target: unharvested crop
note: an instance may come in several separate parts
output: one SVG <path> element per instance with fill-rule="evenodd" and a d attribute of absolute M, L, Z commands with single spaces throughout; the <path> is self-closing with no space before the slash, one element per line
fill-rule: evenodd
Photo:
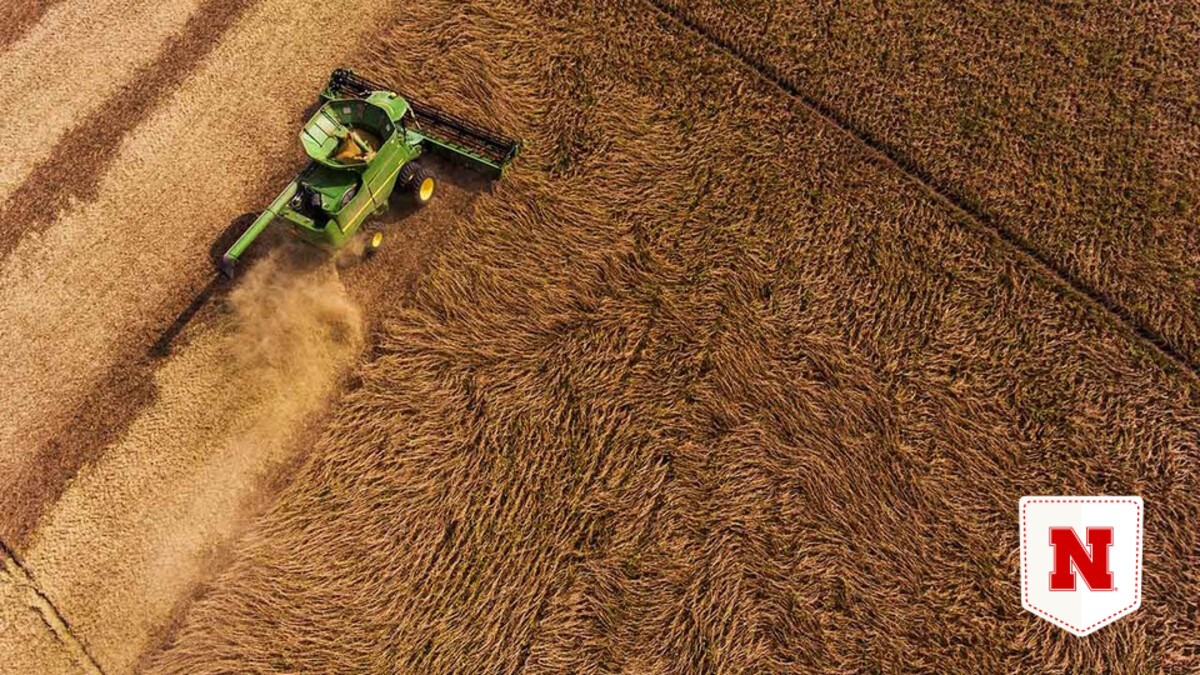
<path fill-rule="evenodd" d="M 768 74 L 791 86 L 1000 230 L 1041 257 L 1196 368 L 1200 363 L 1200 69 L 1200 14 L 1192 2 L 1151 3 L 885 2 L 654 0 L 673 10 Z"/>
<path fill-rule="evenodd" d="M 953 671 L 965 662 L 987 671 L 1193 670 L 1195 574 L 1199 417 L 1194 379 L 1164 369 L 1152 350 L 1014 252 L 964 224 L 905 177 L 703 40 L 629 1 L 585 9 L 568 2 L 430 2 L 388 27 L 393 38 L 366 55 L 380 78 L 406 84 L 419 70 L 440 104 L 467 106 L 528 140 L 519 169 L 452 223 L 413 291 L 374 337 L 373 358 L 335 409 L 309 460 L 190 611 L 167 649 L 151 659 L 151 672 L 285 671 L 374 672 L 638 672 Z M 1020 495 L 1062 493 L 1141 493 L 1147 502 L 1145 603 L 1138 613 L 1081 642 L 1020 610 L 1015 509 Z"/>

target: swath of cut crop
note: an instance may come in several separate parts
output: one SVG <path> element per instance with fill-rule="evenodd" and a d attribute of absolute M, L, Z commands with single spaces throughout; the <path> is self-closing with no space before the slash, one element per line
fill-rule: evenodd
<path fill-rule="evenodd" d="M 1195 372 L 1200 364 L 1200 104 L 1200 70 L 1188 65 L 1200 62 L 1200 14 L 1190 1 L 1095 7 L 1067 2 L 1037 13 L 1021 3 L 952 3 L 823 5 L 806 2 L 681 2 L 650 0 L 652 4 L 688 22 L 788 88 L 801 92 L 812 104 L 1033 255 Z"/>
<path fill-rule="evenodd" d="M 397 24 L 394 52 L 434 53 L 423 66 L 439 73 L 481 71 L 504 85 L 491 105 L 529 143 L 519 167 L 452 232 L 403 311 L 383 328 L 377 358 L 364 368 L 295 481 L 240 543 L 234 561 L 190 612 L 169 648 L 152 660 L 149 672 L 200 673 L 237 669 L 271 672 L 948 672 L 968 661 L 981 671 L 1093 671 L 1116 662 L 1131 672 L 1194 670 L 1188 628 L 1198 579 L 1187 571 L 1196 545 L 1199 418 L 1191 380 L 1164 370 L 1148 348 L 1102 320 L 995 241 L 959 224 L 943 204 L 700 38 L 663 19 L 647 22 L 640 1 L 589 5 L 502 2 L 430 3 Z M 1147 515 L 1145 602 L 1140 612 L 1081 642 L 1020 609 L 1015 508 L 1020 495 L 1058 492 L 1140 494 L 1159 506 Z"/>
<path fill-rule="evenodd" d="M 0 373 L 0 385 L 10 395 L 0 398 L 0 484 L 9 485 L 28 472 L 46 444 L 55 443 L 64 453 L 49 464 L 56 472 L 48 495 L 26 495 L 19 510 L 0 512 L 5 532 L 29 532 L 31 521 L 71 475 L 140 412 L 148 397 L 153 363 L 143 359 L 157 339 L 213 276 L 207 253 L 212 241 L 239 215 L 261 207 L 301 164 L 295 131 L 321 82 L 322 74 L 339 64 L 345 49 L 332 35 L 354 41 L 355 32 L 322 20 L 316 8 L 286 0 L 265 0 L 250 7 L 175 92 L 122 140 L 91 201 L 68 210 L 44 230 L 28 232 L 0 263 L 0 353 L 8 365 Z M 371 31 L 378 4 L 350 3 L 340 9 L 356 30 Z M 249 72 L 262 79 L 251 96 L 231 95 L 230 83 L 243 81 Z M 105 413 L 82 414 L 88 410 L 113 410 L 103 429 L 74 422 L 105 418 Z M 252 126 L 229 125 L 232 119 L 254 119 Z M 264 53 L 288 56 L 263 60 Z"/>
<path fill-rule="evenodd" d="M 297 446 L 311 420 L 317 420 L 348 366 L 356 360 L 363 344 L 361 313 L 349 299 L 333 264 L 315 251 L 279 249 L 251 269 L 227 299 L 227 312 L 180 350 L 155 373 L 158 397 L 129 427 L 124 437 L 78 474 L 44 518 L 26 549 L 25 562 L 107 672 L 127 672 L 168 619 L 179 597 L 186 596 L 203 575 L 205 559 L 238 529 L 243 511 L 262 483 L 304 449 Z"/>
<path fill-rule="evenodd" d="M 17 121 L 0 132 L 0 139 L 17 159 L 0 169 L 0 222 L 20 225 L 0 230 L 0 258 L 10 252 L 21 238 L 50 225 L 66 209 L 79 201 L 96 199 L 102 175 L 117 158 L 122 139 L 167 100 L 255 0 L 207 0 L 196 9 L 199 0 L 181 0 L 175 3 L 148 2 L 146 16 L 130 16 L 104 7 L 88 7 L 103 16 L 111 13 L 108 24 L 88 23 L 109 41 L 101 44 L 121 58 L 109 58 L 88 34 L 70 42 L 90 48 L 74 55 L 80 64 L 64 61 L 62 51 L 40 45 L 30 46 L 43 60 L 15 54 L 10 68 L 24 77 L 5 78 L 16 94 L 4 97 L 7 116 Z M 46 37 L 52 43 L 62 39 L 59 31 Z M 131 50 L 129 32 L 139 34 Z M 60 67 L 66 72 L 55 78 Z"/>

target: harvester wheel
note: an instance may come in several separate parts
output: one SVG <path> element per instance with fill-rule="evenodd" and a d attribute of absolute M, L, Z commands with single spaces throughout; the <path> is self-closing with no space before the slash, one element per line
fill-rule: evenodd
<path fill-rule="evenodd" d="M 381 245 L 383 240 L 383 232 L 375 232 L 368 242 L 366 249 L 367 256 L 372 256 L 377 252 Z"/>
<path fill-rule="evenodd" d="M 418 206 L 423 206 L 431 200 L 436 190 L 436 181 L 432 174 L 423 168 L 419 168 L 415 173 L 410 184 L 414 200 Z"/>

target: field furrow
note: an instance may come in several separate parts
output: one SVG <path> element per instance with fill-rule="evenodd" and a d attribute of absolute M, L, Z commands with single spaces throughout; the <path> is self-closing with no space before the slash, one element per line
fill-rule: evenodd
<path fill-rule="evenodd" d="M 163 631 L 178 600 L 188 597 L 203 573 L 206 557 L 235 531 L 256 493 L 301 449 L 298 442 L 337 389 L 340 374 L 356 359 L 362 344 L 362 321 L 331 265 L 293 269 L 273 258 L 265 262 L 230 299 L 230 316 L 212 322 L 155 373 L 156 400 L 134 420 L 122 438 L 74 477 L 65 493 L 50 507 L 26 548 L 25 561 L 41 578 L 44 587 L 108 673 L 129 672 L 144 649 Z"/>
<path fill-rule="evenodd" d="M 930 196 L 958 215 L 965 226 L 976 228 L 1022 257 L 1025 263 L 1039 270 L 1053 283 L 1059 284 L 1083 302 L 1090 304 L 1098 311 L 1110 314 L 1119 329 L 1155 348 L 1171 366 L 1190 369 L 1200 377 L 1200 367 L 1152 325 L 1148 324 L 1105 291 L 1060 265 L 1059 261 L 1033 245 L 1021 234 L 978 209 L 973 200 L 967 200 L 957 194 L 955 189 L 929 174 L 919 160 L 881 140 L 871 132 L 858 127 L 843 113 L 801 91 L 770 65 L 757 61 L 736 43 L 727 41 L 695 21 L 672 4 L 658 0 L 647 0 L 652 6 L 712 43 L 748 68 L 777 85 L 786 94 L 794 97 L 833 127 L 847 134 L 883 162 L 911 176 Z"/>
<path fill-rule="evenodd" d="M 7 548 L 0 544 L 0 653 L 5 657 L 0 664 L 0 673 L 23 674 L 27 673 L 99 675 L 95 662 L 75 637 L 72 631 L 38 585 Z"/>

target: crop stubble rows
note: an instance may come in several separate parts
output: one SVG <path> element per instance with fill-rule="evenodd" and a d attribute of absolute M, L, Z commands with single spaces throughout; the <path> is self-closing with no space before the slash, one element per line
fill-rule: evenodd
<path fill-rule="evenodd" d="M 208 244 L 234 215 L 259 206 L 295 167 L 294 132 L 305 103 L 294 92 L 318 87 L 323 73 L 339 63 L 347 47 L 329 38 L 360 42 L 359 33 L 319 21 L 287 2 L 236 3 L 209 1 L 119 95 L 142 98 L 114 100 L 100 107 L 52 146 L 72 171 L 38 176 L 62 192 L 86 188 L 45 222 L 4 230 L 4 236 L 17 235 L 0 272 L 0 329 L 6 354 L 4 444 L 2 534 L 37 576 L 40 588 L 80 630 L 80 638 L 112 672 L 125 672 L 164 631 L 246 511 L 259 508 L 273 478 L 261 469 L 302 448 L 305 425 L 256 439 L 228 438 L 238 427 L 229 423 L 279 406 L 277 385 L 226 379 L 224 385 L 184 387 L 146 353 L 154 339 L 212 273 L 205 256 Z M 208 377 L 228 371 L 220 330 L 196 325 L 183 337 L 202 343 L 167 362 L 176 373 L 198 368 Z M 368 3 L 344 6 L 342 16 L 368 32 L 378 7 Z M 413 272 L 410 254 L 384 255 L 401 281 Z M 234 103 L 228 98 L 230 83 L 241 85 L 260 76 L 265 83 Z M 117 81 L 128 76 L 129 62 L 112 62 L 110 76 Z M 255 118 L 253 128 L 229 124 L 235 110 Z M 11 213 L 30 205 L 13 197 L 4 206 Z M 416 219 L 415 231 L 429 234 L 427 219 Z M 191 528 L 162 527 L 166 520 L 190 523 Z M 379 288 L 396 287 L 394 278 L 376 279 Z M 163 211 L 162 197 L 174 199 L 172 209 Z M 234 446 L 233 461 L 218 448 Z M 417 251 L 425 244 L 402 236 Z M 370 300 L 376 288 L 355 295 Z M 17 195 L 41 194 L 32 186 Z M 276 54 L 263 65 L 261 54 Z"/>
<path fill-rule="evenodd" d="M 182 36 L 165 50 L 160 72 L 141 73 L 146 81 L 180 85 L 157 105 L 109 105 L 97 121 L 81 121 L 82 126 L 112 124 L 126 133 L 104 141 L 114 156 L 85 201 L 66 209 L 42 231 L 25 231 L 0 268 L 0 352 L 9 365 L 0 376 L 5 389 L 21 394 L 0 400 L 4 417 L 0 438 L 6 449 L 3 483 L 26 488 L 4 492 L 3 527 L 5 539 L 19 549 L 45 506 L 76 470 L 96 456 L 153 397 L 153 367 L 147 353 L 157 337 L 214 273 L 205 254 L 211 241 L 238 215 L 261 204 L 292 170 L 298 156 L 293 135 L 306 103 L 293 94 L 320 85 L 317 73 L 334 67 L 344 49 L 329 42 L 332 35 L 354 40 L 355 33 L 317 21 L 288 2 L 264 1 L 242 17 L 236 12 L 204 13 L 213 23 L 192 26 L 199 34 Z M 376 8 L 356 4 L 343 8 L 344 16 L 358 16 L 367 31 Z M 230 83 L 240 83 L 254 78 L 254 96 L 229 98 Z M 132 111 L 145 117 L 133 128 L 122 117 Z M 253 127 L 231 124 L 242 115 L 255 118 Z M 74 186 L 72 178 L 55 175 L 57 185 Z M 211 6 L 235 9 L 228 1 L 212 0 Z M 278 55 L 264 63 L 262 54 Z"/>

